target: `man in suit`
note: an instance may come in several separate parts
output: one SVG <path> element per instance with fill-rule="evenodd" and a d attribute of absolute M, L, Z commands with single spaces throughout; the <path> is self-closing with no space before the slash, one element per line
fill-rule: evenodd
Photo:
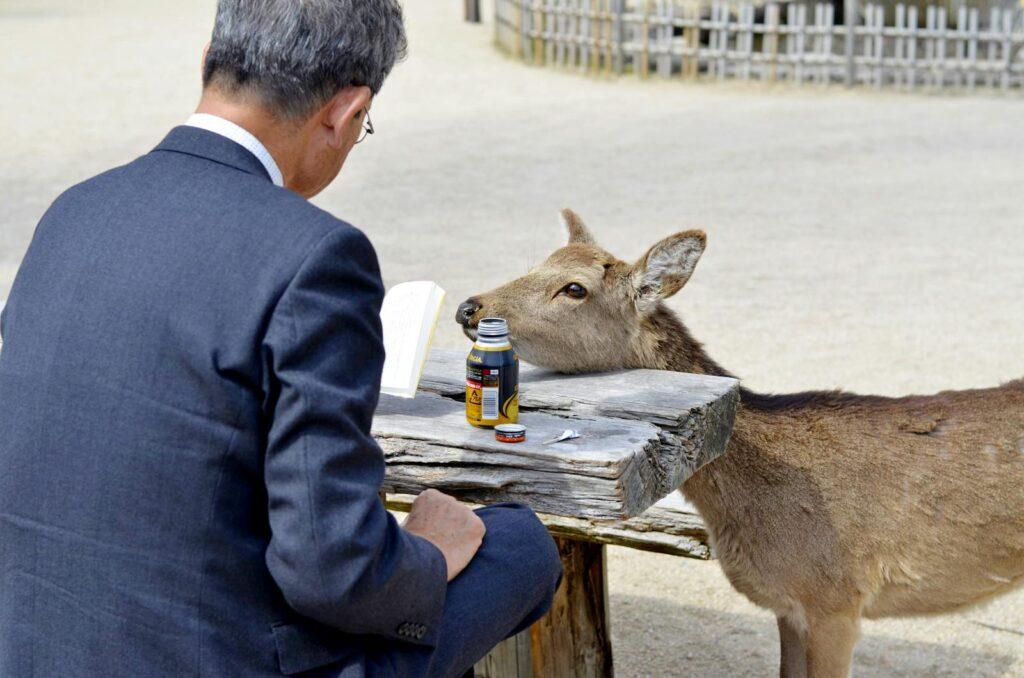
<path fill-rule="evenodd" d="M 421 494 L 402 527 L 380 505 L 383 457 L 370 435 L 383 360 L 379 314 L 383 290 L 374 250 L 364 234 L 306 201 L 333 181 L 359 137 L 370 132 L 370 102 L 405 47 L 402 15 L 395 0 L 221 0 L 204 67 L 204 93 L 197 114 L 145 156 L 73 187 L 56 200 L 39 224 L 3 312 L 0 360 L 0 676 L 62 676 L 460 675 L 497 643 L 545 613 L 561 575 L 557 551 L 538 518 L 525 508 L 507 504 L 472 512 L 438 491 Z"/>

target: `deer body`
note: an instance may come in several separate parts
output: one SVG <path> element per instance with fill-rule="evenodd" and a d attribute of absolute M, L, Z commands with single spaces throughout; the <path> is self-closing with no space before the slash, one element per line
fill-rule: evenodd
<path fill-rule="evenodd" d="M 1024 583 L 1024 380 L 994 388 L 898 398 L 859 396 L 835 392 L 766 397 L 744 389 L 727 453 L 701 469 L 680 488 L 706 521 L 722 568 L 732 585 L 752 602 L 773 611 L 779 620 L 783 676 L 847 676 L 861 618 L 943 613 L 978 604 Z M 571 243 L 525 277 L 472 300 L 460 307 L 459 319 L 471 334 L 474 321 L 489 314 L 507 318 L 517 350 L 529 362 L 571 372 L 631 367 L 726 375 L 661 300 L 684 286 L 705 246 L 702 232 L 684 232 L 658 243 L 637 263 L 629 266 L 600 249 L 577 216 L 567 211 L 563 213 Z"/>

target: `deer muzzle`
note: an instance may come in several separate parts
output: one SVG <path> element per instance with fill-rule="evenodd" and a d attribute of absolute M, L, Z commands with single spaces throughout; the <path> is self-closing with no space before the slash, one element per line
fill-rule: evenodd
<path fill-rule="evenodd" d="M 477 321 L 475 317 L 483 305 L 473 297 L 460 304 L 456 312 L 455 319 L 458 324 L 462 326 L 464 334 L 470 339 L 475 341 L 477 337 L 476 331 Z"/>

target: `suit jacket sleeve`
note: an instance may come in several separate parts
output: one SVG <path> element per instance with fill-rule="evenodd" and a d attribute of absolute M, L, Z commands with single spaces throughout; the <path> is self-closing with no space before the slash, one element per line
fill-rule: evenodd
<path fill-rule="evenodd" d="M 291 607 L 303 615 L 346 632 L 374 634 L 427 645 L 435 643 L 446 591 L 446 564 L 440 551 L 432 543 L 404 531 L 384 508 L 378 494 L 384 475 L 384 456 L 369 433 L 377 403 L 384 354 L 379 314 L 383 291 L 376 255 L 365 235 L 347 226 L 325 237 L 309 255 L 279 301 L 271 319 L 264 344 L 264 361 L 270 374 L 267 407 L 270 418 L 265 468 L 272 535 L 266 557 L 267 566 Z"/>

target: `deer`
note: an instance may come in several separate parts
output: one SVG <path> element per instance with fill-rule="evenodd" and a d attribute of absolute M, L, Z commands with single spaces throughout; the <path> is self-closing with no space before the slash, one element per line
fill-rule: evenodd
<path fill-rule="evenodd" d="M 776 616 L 781 649 L 780 676 L 830 678 L 849 675 L 861 619 L 942 614 L 979 605 L 1024 583 L 1024 379 L 997 387 L 894 398 L 827 391 L 779 395 L 756 393 L 743 387 L 730 441 L 723 455 L 695 472 L 680 489 L 704 519 L 718 561 L 733 588 Z M 522 360 L 553 371 L 575 373 L 644 368 L 710 375 L 733 376 L 715 362 L 664 301 L 685 287 L 706 247 L 707 235 L 699 230 L 682 231 L 657 242 L 636 262 L 628 263 L 603 250 L 578 215 L 568 209 L 560 213 L 569 241 L 522 277 L 463 302 L 455 318 L 472 340 L 480 318 L 495 316 L 507 320 L 513 347 Z"/>

